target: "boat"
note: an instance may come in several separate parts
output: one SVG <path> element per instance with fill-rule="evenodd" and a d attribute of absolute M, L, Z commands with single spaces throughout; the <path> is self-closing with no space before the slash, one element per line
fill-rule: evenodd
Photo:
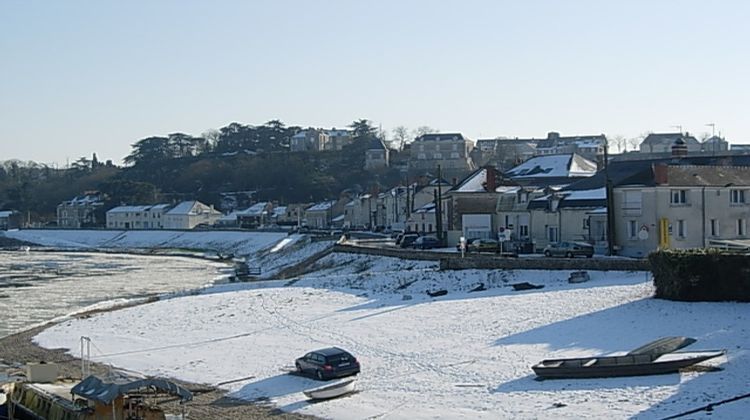
<path fill-rule="evenodd" d="M 681 369 L 725 354 L 726 350 L 705 350 L 707 351 L 684 352 L 672 352 L 658 355 L 650 354 L 630 354 L 618 356 L 603 356 L 544 360 L 531 367 L 537 376 L 544 379 L 583 378 L 595 378 L 651 375 L 672 373 L 677 372 Z"/>
<path fill-rule="evenodd" d="M 330 399 L 354 392 L 356 388 L 356 379 L 353 378 L 309 390 L 303 391 L 304 395 L 309 398 L 315 400 Z"/>
<path fill-rule="evenodd" d="M 648 343 L 629 352 L 628 355 L 651 354 L 649 355 L 658 356 L 664 354 L 673 352 L 688 346 L 696 342 L 696 339 L 688 337 L 664 337 Z"/>

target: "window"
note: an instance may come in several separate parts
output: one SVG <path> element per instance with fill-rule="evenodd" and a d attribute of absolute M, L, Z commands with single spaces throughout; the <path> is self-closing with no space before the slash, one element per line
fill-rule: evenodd
<path fill-rule="evenodd" d="M 585 230 L 589 229 L 589 218 L 585 218 L 583 219 L 582 228 Z"/>
<path fill-rule="evenodd" d="M 687 202 L 686 198 L 687 196 L 687 190 L 670 190 L 670 203 L 673 204 L 686 204 Z"/>
<path fill-rule="evenodd" d="M 434 155 L 434 159 L 442 159 L 442 153 L 435 153 Z"/>
<path fill-rule="evenodd" d="M 629 222 L 628 220 L 627 230 L 629 239 L 636 239 L 637 237 L 637 222 L 634 220 L 630 220 Z"/>
<path fill-rule="evenodd" d="M 711 219 L 710 222 L 710 235 L 713 236 L 720 236 L 719 220 L 715 219 Z"/>
<path fill-rule="evenodd" d="M 686 238 L 686 221 L 684 220 L 678 220 L 677 223 L 677 234 L 678 238 Z"/>
<path fill-rule="evenodd" d="M 558 227 L 556 226 L 549 226 L 548 229 L 548 238 L 549 242 L 558 242 Z"/>
<path fill-rule="evenodd" d="M 745 197 L 744 190 L 732 189 L 734 190 L 730 190 L 730 202 L 733 204 L 744 204 L 745 202 Z"/>
<path fill-rule="evenodd" d="M 426 154 L 424 153 L 419 153 L 417 156 L 418 159 L 426 159 Z"/>
<path fill-rule="evenodd" d="M 458 145 L 457 144 L 453 144 L 452 146 L 452 150 L 455 151 L 459 150 L 458 149 Z"/>
<path fill-rule="evenodd" d="M 438 152 L 441 150 L 440 147 L 439 143 L 438 145 L 437 143 L 435 146 L 435 151 Z"/>
<path fill-rule="evenodd" d="M 642 206 L 642 191 L 625 191 L 624 196 L 623 209 L 632 210 L 641 210 Z"/>
<path fill-rule="evenodd" d="M 520 192 L 518 196 L 518 202 L 521 203 L 526 203 L 528 200 L 528 194 L 525 192 Z"/>
<path fill-rule="evenodd" d="M 740 236 L 745 236 L 746 234 L 746 229 L 745 220 L 743 219 L 737 219 L 737 235 Z"/>
<path fill-rule="evenodd" d="M 520 225 L 518 230 L 519 234 L 519 236 L 524 237 L 528 237 L 529 233 L 529 229 L 528 225 Z"/>
<path fill-rule="evenodd" d="M 452 152 L 454 153 L 450 153 L 452 154 L 450 155 L 452 159 L 458 159 L 460 157 L 459 153 L 455 152 Z"/>

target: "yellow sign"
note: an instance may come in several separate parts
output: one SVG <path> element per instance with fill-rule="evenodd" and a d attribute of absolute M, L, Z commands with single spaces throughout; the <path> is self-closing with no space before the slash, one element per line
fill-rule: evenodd
<path fill-rule="evenodd" d="M 666 218 L 661 218 L 659 221 L 659 249 L 668 249 L 670 245 L 669 230 L 669 220 Z"/>

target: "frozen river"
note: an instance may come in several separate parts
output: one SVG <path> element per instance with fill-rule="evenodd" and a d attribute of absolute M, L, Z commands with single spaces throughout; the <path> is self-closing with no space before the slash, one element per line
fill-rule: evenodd
<path fill-rule="evenodd" d="M 222 275 L 223 264 L 193 258 L 74 252 L 0 252 L 0 337 L 16 332 L 26 327 L 80 310 L 97 303 L 123 299 L 133 299 L 201 287 L 211 282 Z"/>

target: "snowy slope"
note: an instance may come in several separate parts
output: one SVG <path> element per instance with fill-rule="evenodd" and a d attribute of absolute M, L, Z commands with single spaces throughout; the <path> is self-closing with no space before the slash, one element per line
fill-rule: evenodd
<path fill-rule="evenodd" d="M 272 402 L 283 410 L 339 419 L 392 418 L 660 418 L 746 392 L 750 339 L 747 303 L 679 303 L 653 299 L 649 273 L 592 272 L 590 283 L 567 284 L 568 272 L 475 270 L 438 272 L 433 262 L 416 262 L 387 258 L 333 254 L 319 262 L 320 271 L 296 280 L 217 286 L 199 295 L 176 298 L 57 325 L 41 333 L 36 339 L 42 346 L 77 349 L 79 335 L 88 335 L 103 353 L 94 359 L 153 375 L 164 375 L 202 383 L 217 383 L 248 376 L 255 378 L 225 386 L 234 397 Z M 530 366 L 544 358 L 604 354 L 628 350 L 665 335 L 687 335 L 700 340 L 692 348 L 728 348 L 728 356 L 709 363 L 725 368 L 718 372 L 696 372 L 648 377 L 535 382 Z M 355 353 L 364 367 L 358 381 L 360 392 L 345 398 L 310 405 L 300 391 L 318 386 L 319 382 L 286 374 L 280 369 L 309 350 L 337 344 Z M 739 418 L 750 406 L 746 400 L 716 407 L 711 418 Z M 509 284 L 525 281 L 546 286 L 542 289 L 515 293 Z M 431 298 L 423 292 L 440 288 L 450 291 L 445 297 Z M 467 292 L 481 283 L 489 288 L 484 292 Z"/>
<path fill-rule="evenodd" d="M 232 253 L 238 255 L 249 255 L 274 244 L 287 237 L 286 233 L 218 231 L 182 231 L 160 230 L 125 231 L 111 230 L 14 230 L 0 233 L 7 237 L 51 247 L 68 248 L 130 249 L 135 248 L 186 248 L 200 250 L 209 250 Z"/>

